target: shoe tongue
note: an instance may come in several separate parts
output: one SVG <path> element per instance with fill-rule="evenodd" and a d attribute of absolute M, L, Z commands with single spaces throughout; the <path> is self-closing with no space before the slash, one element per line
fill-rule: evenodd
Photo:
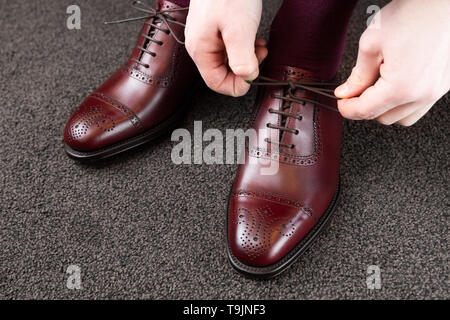
<path fill-rule="evenodd" d="M 312 72 L 308 70 L 290 66 L 278 65 L 276 66 L 271 66 L 267 68 L 266 72 L 268 77 L 284 81 L 303 82 L 317 82 L 321 80 Z"/>

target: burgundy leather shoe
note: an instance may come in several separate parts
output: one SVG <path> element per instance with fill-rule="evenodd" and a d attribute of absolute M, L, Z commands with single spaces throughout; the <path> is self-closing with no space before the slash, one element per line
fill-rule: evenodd
<path fill-rule="evenodd" d="M 261 77 L 257 84 L 263 86 L 259 92 L 257 103 L 258 110 L 252 127 L 262 136 L 259 145 L 250 146 L 246 156 L 246 162 L 239 167 L 229 200 L 228 213 L 228 256 L 234 268 L 245 274 L 257 277 L 268 278 L 278 275 L 294 262 L 307 248 L 322 229 L 334 209 L 339 191 L 339 166 L 341 142 L 342 119 L 336 108 L 336 101 L 328 84 L 318 81 L 311 72 L 288 66 L 273 66 L 266 69 L 267 78 Z M 275 175 L 262 175 L 261 168 L 268 166 L 254 159 L 265 159 L 265 161 L 278 161 L 279 168 Z"/>
<path fill-rule="evenodd" d="M 193 83 L 199 78 L 197 69 L 187 53 L 183 44 L 184 34 L 184 25 L 189 9 L 180 7 L 168 1 L 160 0 L 151 8 L 137 1 L 132 4 L 138 10 L 145 13 L 144 17 L 113 22 L 118 23 L 146 19 L 136 46 L 127 63 L 118 70 L 98 89 L 87 97 L 70 118 L 64 130 L 65 151 L 72 157 L 79 159 L 97 159 L 109 157 L 152 140 L 173 128 L 183 115 L 184 105 Z"/>

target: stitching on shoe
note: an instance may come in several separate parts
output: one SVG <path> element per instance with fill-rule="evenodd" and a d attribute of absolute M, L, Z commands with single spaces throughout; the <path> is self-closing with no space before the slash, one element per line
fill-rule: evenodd
<path fill-rule="evenodd" d="M 311 166 L 316 164 L 320 159 L 322 154 L 323 148 L 321 141 L 321 128 L 319 122 L 319 112 L 317 112 L 317 118 L 314 124 L 314 130 L 315 152 L 314 154 L 307 156 L 300 156 L 283 152 L 277 152 L 273 153 L 265 148 L 253 148 L 249 150 L 249 156 L 256 158 L 261 158 L 269 160 L 278 161 L 285 164 L 289 165 L 300 166 Z"/>
<path fill-rule="evenodd" d="M 102 93 L 98 92 L 94 92 L 91 96 L 91 97 L 106 103 L 110 105 L 118 110 L 123 114 L 125 115 L 135 128 L 138 128 L 143 125 L 139 117 L 128 107 L 116 100 Z"/>
<path fill-rule="evenodd" d="M 230 197 L 235 198 L 244 197 L 248 197 L 252 198 L 265 200 L 267 201 L 284 205 L 299 209 L 300 209 L 306 214 L 311 217 L 315 215 L 313 209 L 304 205 L 301 201 L 291 199 L 284 195 L 266 192 L 247 190 L 239 190 L 231 192 Z"/>
<path fill-rule="evenodd" d="M 311 245 L 310 239 L 318 236 L 318 234 L 315 234 L 316 230 L 322 228 L 329 219 L 334 210 L 339 193 L 339 189 L 340 183 L 338 183 L 336 191 L 331 202 L 329 206 L 322 215 L 320 219 L 316 219 L 317 223 L 308 233 L 287 255 L 282 258 L 277 262 L 271 265 L 263 267 L 250 266 L 243 263 L 237 259 L 231 251 L 228 243 L 228 250 L 230 259 L 240 268 L 244 271 L 253 272 L 255 276 L 256 274 L 263 275 L 268 272 L 277 271 L 278 268 L 290 260 L 293 256 L 297 255 L 297 259 L 299 257 L 298 252 L 302 250 L 305 243 Z M 227 240 L 229 243 L 228 232 L 227 232 Z"/>
<path fill-rule="evenodd" d="M 273 240 L 272 235 L 276 233 L 283 237 L 289 238 L 294 234 L 295 228 L 291 218 L 283 217 L 277 217 L 269 205 L 265 205 L 253 211 L 243 207 L 238 208 L 231 217 L 231 223 L 237 225 L 241 225 L 239 237 L 242 250 L 246 253 L 247 257 L 252 261 L 262 255 L 270 249 Z"/>
<path fill-rule="evenodd" d="M 141 71 L 137 69 L 132 65 L 128 64 L 122 67 L 121 72 L 127 74 L 131 77 L 139 81 L 149 85 L 153 85 L 158 86 L 163 88 L 168 87 L 175 77 L 175 70 L 177 70 L 180 64 L 180 59 L 182 59 L 182 52 L 184 47 L 176 43 L 172 53 L 170 67 L 166 75 L 158 76 L 154 76 Z"/>
<path fill-rule="evenodd" d="M 116 126 L 114 119 L 107 115 L 104 111 L 102 105 L 92 105 L 86 106 L 83 102 L 72 120 L 72 124 L 67 129 L 67 138 L 69 142 L 75 142 L 80 140 L 86 135 L 88 130 L 94 125 L 105 132 L 110 132 L 114 130 Z"/>

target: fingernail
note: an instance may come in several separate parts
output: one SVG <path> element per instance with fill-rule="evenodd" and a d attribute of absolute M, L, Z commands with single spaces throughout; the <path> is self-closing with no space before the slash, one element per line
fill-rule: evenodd
<path fill-rule="evenodd" d="M 336 96 L 341 97 L 345 96 L 349 92 L 349 88 L 347 83 L 345 83 L 343 84 L 337 88 L 336 87 L 335 94 Z"/>

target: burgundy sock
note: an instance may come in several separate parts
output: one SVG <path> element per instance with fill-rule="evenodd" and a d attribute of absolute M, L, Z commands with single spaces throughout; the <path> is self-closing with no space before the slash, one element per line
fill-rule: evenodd
<path fill-rule="evenodd" d="M 191 0 L 168 0 L 171 2 L 183 8 L 185 7 L 189 7 L 190 1 Z"/>
<path fill-rule="evenodd" d="M 293 66 L 309 70 L 315 73 L 323 80 L 330 80 L 336 73 L 344 51 L 347 28 L 357 0 L 285 0 L 272 24 L 269 48 L 270 62 L 276 64 Z"/>

